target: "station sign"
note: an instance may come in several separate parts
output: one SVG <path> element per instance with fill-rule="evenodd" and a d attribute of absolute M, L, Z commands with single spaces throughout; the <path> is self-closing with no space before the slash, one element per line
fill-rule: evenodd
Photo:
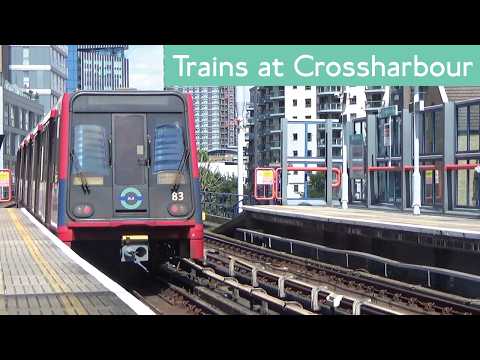
<path fill-rule="evenodd" d="M 381 119 L 390 117 L 394 116 L 398 116 L 398 105 L 395 105 L 386 107 L 380 109 L 377 116 Z"/>
<path fill-rule="evenodd" d="M 274 169 L 257 169 L 256 180 L 257 185 L 272 185 L 273 187 L 274 182 L 274 178 L 275 172 L 274 174 Z"/>
<path fill-rule="evenodd" d="M 365 148 L 364 139 L 362 134 L 356 134 L 350 136 L 349 141 L 349 157 L 350 179 L 365 179 Z"/>
<path fill-rule="evenodd" d="M 0 187 L 10 187 L 11 181 L 10 176 L 10 171 L 8 170 L 0 170 Z"/>
<path fill-rule="evenodd" d="M 9 169 L 0 169 L 0 202 L 6 202 L 11 201 L 12 197 L 12 182 L 11 173 Z"/>

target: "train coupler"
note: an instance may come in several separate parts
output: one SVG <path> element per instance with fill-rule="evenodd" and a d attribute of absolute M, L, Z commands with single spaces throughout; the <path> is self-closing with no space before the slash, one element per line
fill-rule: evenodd
<path fill-rule="evenodd" d="M 149 260 L 149 253 L 148 236 L 144 235 L 122 235 L 121 250 L 121 262 L 131 263 L 135 263 L 148 273 L 148 269 L 141 263 Z"/>

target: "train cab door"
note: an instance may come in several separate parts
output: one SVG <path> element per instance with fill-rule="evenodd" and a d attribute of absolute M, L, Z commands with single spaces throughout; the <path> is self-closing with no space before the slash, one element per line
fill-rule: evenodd
<path fill-rule="evenodd" d="M 146 115 L 137 113 L 133 114 L 123 114 L 112 114 L 112 153 L 113 157 L 112 161 L 113 165 L 113 193 L 114 217 L 121 218 L 141 218 L 149 216 L 148 179 L 148 166 L 147 145 L 146 122 Z"/>

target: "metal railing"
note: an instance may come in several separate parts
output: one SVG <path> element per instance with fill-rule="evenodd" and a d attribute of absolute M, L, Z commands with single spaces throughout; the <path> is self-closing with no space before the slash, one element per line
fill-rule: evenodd
<path fill-rule="evenodd" d="M 376 108 L 380 108 L 382 107 L 384 103 L 383 100 L 380 100 L 376 101 L 367 101 L 366 104 L 366 108 L 369 109 Z"/>
<path fill-rule="evenodd" d="M 260 246 L 295 255 L 354 270 L 362 267 L 367 270 L 370 274 L 390 279 L 414 284 L 428 288 L 436 289 L 438 283 L 442 280 L 449 279 L 452 293 L 463 296 L 477 298 L 480 293 L 480 276 L 450 269 L 424 265 L 413 264 L 399 261 L 364 252 L 334 248 L 299 240 L 261 232 L 244 228 L 235 228 L 240 235 L 240 239 Z"/>
<path fill-rule="evenodd" d="M 201 192 L 201 199 L 202 209 L 207 215 L 211 215 L 228 219 L 231 219 L 238 215 L 239 195 L 232 193 L 208 192 Z M 243 195 L 243 205 L 252 205 L 252 197 L 248 195 Z"/>
<path fill-rule="evenodd" d="M 341 92 L 342 90 L 342 86 L 320 86 L 318 87 L 317 88 L 317 93 L 324 93 Z"/>
<path fill-rule="evenodd" d="M 335 110 L 339 110 L 341 111 L 343 107 L 343 104 L 341 103 L 325 103 L 323 104 L 319 104 L 317 107 L 317 111 L 324 111 Z"/>
<path fill-rule="evenodd" d="M 271 93 L 267 95 L 267 100 L 275 100 L 273 99 L 284 97 L 285 95 L 284 91 L 280 91 L 277 93 Z"/>

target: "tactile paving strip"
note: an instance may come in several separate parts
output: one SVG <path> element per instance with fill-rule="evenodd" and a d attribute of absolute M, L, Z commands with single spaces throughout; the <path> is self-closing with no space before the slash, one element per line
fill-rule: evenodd
<path fill-rule="evenodd" d="M 91 275 L 67 257 L 17 209 L 0 209 L 0 314 L 87 314 L 136 314 L 133 310 L 107 289 Z"/>

